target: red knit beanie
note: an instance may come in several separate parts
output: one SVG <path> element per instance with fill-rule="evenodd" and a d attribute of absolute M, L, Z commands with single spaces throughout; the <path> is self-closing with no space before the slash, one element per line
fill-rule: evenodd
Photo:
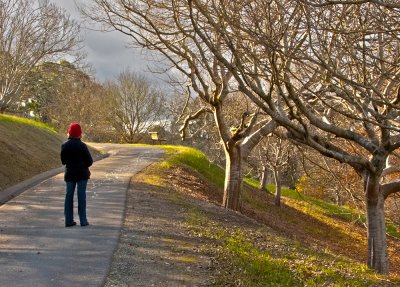
<path fill-rule="evenodd" d="M 82 131 L 80 125 L 77 123 L 71 123 L 68 128 L 68 133 L 70 138 L 80 138 L 82 133 Z"/>

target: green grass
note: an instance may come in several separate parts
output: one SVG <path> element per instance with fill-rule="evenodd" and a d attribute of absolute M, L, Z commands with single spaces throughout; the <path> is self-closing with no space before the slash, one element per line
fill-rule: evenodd
<path fill-rule="evenodd" d="M 56 130 L 52 127 L 43 123 L 29 119 L 13 116 L 4 114 L 0 114 L 0 121 L 5 121 L 19 123 L 27 125 L 29 125 L 45 129 L 52 132 L 56 133 Z"/>
<path fill-rule="evenodd" d="M 231 259 L 239 270 L 241 270 L 240 275 L 241 281 L 244 286 L 346 286 L 370 286 L 374 284 L 371 279 L 374 274 L 364 265 L 343 261 L 336 261 L 333 256 L 325 254 L 319 254 L 313 251 L 297 246 L 288 253 L 283 252 L 273 255 L 267 251 L 263 251 L 256 247 L 250 240 L 246 239 L 245 234 L 240 230 L 236 230 L 235 234 L 229 237 L 226 241 L 225 248 L 230 254 Z M 367 279 L 358 279 L 357 277 L 371 277 Z M 348 277 L 348 271 L 352 274 Z"/>
<path fill-rule="evenodd" d="M 400 238 L 400 229 L 398 225 L 390 222 L 388 222 L 386 223 L 387 233 L 390 235 L 396 238 Z"/>
<path fill-rule="evenodd" d="M 225 241 L 225 250 L 228 254 L 236 268 L 235 269 L 240 271 L 240 281 L 245 286 L 296 286 L 300 286 L 300 281 L 295 278 L 287 264 L 287 260 L 280 258 L 272 258 L 267 252 L 263 252 L 253 246 L 251 242 L 245 238 L 244 234 L 238 230 L 235 234 L 228 237 Z"/>
<path fill-rule="evenodd" d="M 181 146 L 162 146 L 166 151 L 167 155 L 174 155 L 169 157 L 163 162 L 163 166 L 167 168 L 174 165 L 185 165 L 190 167 L 197 172 L 203 175 L 204 177 L 217 186 L 222 188 L 224 185 L 224 172 L 222 168 L 212 163 L 210 163 L 206 156 L 200 151 L 193 148 Z"/>
<path fill-rule="evenodd" d="M 340 206 L 333 204 L 327 202 L 313 197 L 301 194 L 295 190 L 285 189 L 282 190 L 282 195 L 286 197 L 310 204 L 314 206 L 321 212 L 328 216 L 347 221 L 355 221 L 360 219 L 361 213 L 357 210 L 347 206 Z"/>
<path fill-rule="evenodd" d="M 217 218 L 211 219 L 207 213 L 194 206 L 188 207 L 186 203 L 187 215 L 187 223 L 192 232 L 193 236 L 205 238 L 212 241 L 218 262 L 218 273 L 215 279 L 215 286 L 244 286 L 248 287 L 287 286 L 356 286 L 360 287 L 375 286 L 389 286 L 391 285 L 380 285 L 383 281 L 365 265 L 354 262 L 345 258 L 342 258 L 328 252 L 313 250 L 273 233 L 265 233 L 265 230 L 256 230 L 245 227 L 232 227 Z M 210 249 L 209 245 L 202 248 Z"/>
<path fill-rule="evenodd" d="M 333 219 L 337 219 L 357 224 L 363 226 L 366 222 L 366 217 L 364 212 L 344 205 L 340 206 L 309 196 L 302 194 L 297 191 L 286 188 L 282 188 L 282 197 L 290 199 L 294 201 L 288 201 L 285 203 L 317 218 L 321 219 L 321 215 L 323 215 Z M 399 226 L 391 222 L 387 222 L 387 234 L 396 238 L 400 238 L 400 230 Z M 245 180 L 245 182 L 254 187 L 259 188 L 259 182 L 252 180 Z M 275 185 L 269 185 L 268 188 L 271 192 L 275 192 Z"/>

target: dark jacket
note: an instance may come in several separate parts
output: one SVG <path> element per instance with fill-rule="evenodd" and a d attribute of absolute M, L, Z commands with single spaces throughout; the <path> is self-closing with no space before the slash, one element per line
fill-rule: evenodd
<path fill-rule="evenodd" d="M 84 143 L 78 138 L 69 138 L 66 142 L 62 144 L 61 149 L 61 161 L 63 165 L 66 165 L 65 170 L 64 181 L 72 181 L 87 180 L 90 176 L 90 172 L 88 167 L 92 165 L 93 161 L 92 157 L 85 143 Z"/>

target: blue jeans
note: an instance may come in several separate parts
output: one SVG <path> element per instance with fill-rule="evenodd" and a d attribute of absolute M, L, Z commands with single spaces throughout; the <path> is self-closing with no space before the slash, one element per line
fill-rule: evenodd
<path fill-rule="evenodd" d="M 73 205 L 75 188 L 77 185 L 78 205 L 78 212 L 81 225 L 87 224 L 86 209 L 86 189 L 88 180 L 81 180 L 76 182 L 72 181 L 66 181 L 66 193 L 64 209 L 65 221 L 65 225 L 70 225 L 74 222 Z"/>

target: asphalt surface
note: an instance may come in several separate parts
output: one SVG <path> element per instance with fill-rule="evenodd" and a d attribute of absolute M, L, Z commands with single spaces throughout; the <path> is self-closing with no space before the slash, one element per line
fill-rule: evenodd
<path fill-rule="evenodd" d="M 124 214 L 126 197 L 126 192 L 129 186 L 130 178 L 136 173 L 163 156 L 163 150 L 150 147 L 143 147 L 101 144 L 96 144 L 97 147 L 102 148 L 108 152 L 110 156 L 100 161 L 95 162 L 91 169 L 92 174 L 87 187 L 87 214 L 90 225 L 86 227 L 80 227 L 77 211 L 77 200 L 75 195 L 74 209 L 77 226 L 65 228 L 63 210 L 65 191 L 65 184 L 62 173 L 52 177 L 22 192 L 17 189 L 19 195 L 0 206 L 0 287 L 29 287 L 66 286 L 70 287 L 79 286 L 102 286 L 108 271 L 112 255 L 117 245 Z"/>

